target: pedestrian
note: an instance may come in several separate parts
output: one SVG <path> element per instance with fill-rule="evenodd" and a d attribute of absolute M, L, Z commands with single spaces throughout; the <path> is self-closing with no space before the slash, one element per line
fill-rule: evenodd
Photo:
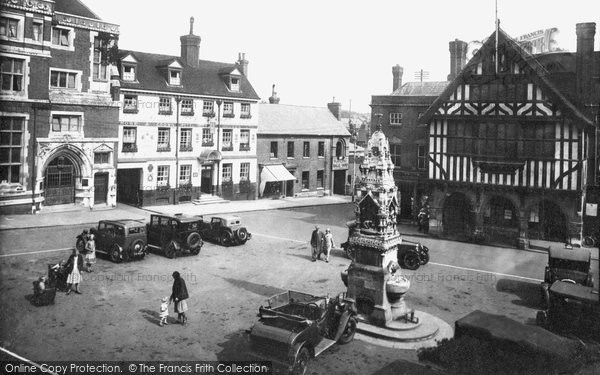
<path fill-rule="evenodd" d="M 96 249 L 95 238 L 94 234 L 89 234 L 86 243 L 85 248 L 86 252 L 85 256 L 86 268 L 85 268 L 87 272 L 93 272 L 92 265 L 96 263 Z"/>
<path fill-rule="evenodd" d="M 333 237 L 329 228 L 327 228 L 325 233 L 324 246 L 325 260 L 328 264 L 330 253 L 332 248 L 335 247 L 333 239 Z"/>
<path fill-rule="evenodd" d="M 186 301 L 189 297 L 185 281 L 180 275 L 179 271 L 175 271 L 172 275 L 174 280 L 172 288 L 172 293 L 170 299 L 170 301 L 174 302 L 175 307 L 175 311 L 178 315 L 178 320 L 183 326 L 187 321 L 187 317 L 184 315 L 188 308 Z"/>
<path fill-rule="evenodd" d="M 81 275 L 80 270 L 82 270 L 84 266 L 84 259 L 75 246 L 72 254 L 69 258 L 67 262 L 65 267 L 68 274 L 67 281 L 67 290 L 66 295 L 70 294 L 73 288 L 76 294 L 83 294 L 79 289 L 79 284 L 82 278 Z"/>
<path fill-rule="evenodd" d="M 310 243 L 312 250 L 312 260 L 314 263 L 317 259 L 318 256 L 320 258 L 321 253 L 322 239 L 323 235 L 321 231 L 320 230 L 319 226 L 315 226 L 315 228 L 311 236 Z"/>
<path fill-rule="evenodd" d="M 160 308 L 160 312 L 159 317 L 160 315 L 160 320 L 159 325 L 162 326 L 168 324 L 167 319 L 169 314 L 168 307 L 169 303 L 168 301 L 168 297 L 163 297 L 161 303 Z"/>

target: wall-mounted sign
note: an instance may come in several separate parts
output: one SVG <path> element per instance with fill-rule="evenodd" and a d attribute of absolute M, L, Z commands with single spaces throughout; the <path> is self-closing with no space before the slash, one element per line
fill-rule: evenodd
<path fill-rule="evenodd" d="M 348 168 L 348 161 L 346 158 L 340 159 L 338 159 L 334 158 L 332 165 L 332 169 L 335 170 L 349 169 Z"/>
<path fill-rule="evenodd" d="M 119 27 L 120 26 L 97 20 L 94 20 L 76 16 L 59 14 L 55 14 L 54 16 L 57 20 L 59 24 L 69 26 L 84 28 L 93 30 L 106 32 L 114 34 L 119 34 Z"/>
<path fill-rule="evenodd" d="M 586 212 L 585 212 L 587 216 L 591 216 L 596 217 L 598 213 L 598 205 L 594 203 L 586 203 Z"/>

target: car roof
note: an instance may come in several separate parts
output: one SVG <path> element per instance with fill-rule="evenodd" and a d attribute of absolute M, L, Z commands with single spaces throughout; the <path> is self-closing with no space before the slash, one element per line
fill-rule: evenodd
<path fill-rule="evenodd" d="M 239 220 L 240 218 L 239 216 L 233 215 L 221 215 L 219 216 L 212 216 L 212 218 L 216 218 L 226 220 Z"/>
<path fill-rule="evenodd" d="M 139 219 L 141 220 L 131 219 L 121 219 L 117 220 L 101 220 L 100 222 L 119 225 L 127 227 L 132 227 L 145 226 L 146 223 L 145 220 Z"/>
<path fill-rule="evenodd" d="M 550 258 L 555 258 L 575 261 L 584 262 L 590 262 L 591 258 L 591 254 L 590 250 L 581 248 L 571 248 L 573 249 L 554 247 L 550 247 L 549 254 Z"/>
<path fill-rule="evenodd" d="M 171 215 L 157 214 L 153 214 L 150 216 L 154 217 L 154 216 L 171 218 L 179 220 L 181 222 L 191 222 L 195 221 L 202 220 L 202 216 L 200 215 L 191 215 L 177 214 Z"/>

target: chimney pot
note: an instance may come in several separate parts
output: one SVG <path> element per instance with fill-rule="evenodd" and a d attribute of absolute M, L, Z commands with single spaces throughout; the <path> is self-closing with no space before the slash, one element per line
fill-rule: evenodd
<path fill-rule="evenodd" d="M 334 97 L 334 101 L 330 103 L 327 104 L 328 108 L 330 111 L 339 122 L 341 119 L 341 103 L 337 102 L 335 102 L 335 98 Z"/>
<path fill-rule="evenodd" d="M 400 65 L 396 65 L 392 67 L 393 79 L 393 92 L 395 91 L 402 86 L 402 83 L 403 69 Z"/>
<path fill-rule="evenodd" d="M 192 16 L 190 19 L 190 33 L 186 35 L 180 37 L 181 47 L 181 59 L 188 65 L 197 68 L 199 65 L 199 53 L 201 38 L 193 34 L 193 27 L 194 19 Z"/>

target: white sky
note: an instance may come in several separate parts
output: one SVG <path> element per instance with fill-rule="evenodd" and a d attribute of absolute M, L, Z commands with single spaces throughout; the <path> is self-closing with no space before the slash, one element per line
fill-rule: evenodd
<path fill-rule="evenodd" d="M 392 90 L 392 66 L 399 64 L 404 68 L 403 82 L 415 81 L 414 73 L 422 68 L 430 73 L 430 81 L 445 80 L 449 72 L 449 41 L 456 39 L 467 41 L 482 40 L 494 31 L 495 0 L 425 0 L 411 1 L 389 0 L 175 0 L 167 1 L 133 0 L 82 0 L 103 20 L 121 25 L 120 48 L 179 56 L 180 50 L 179 36 L 189 33 L 189 17 L 195 17 L 194 33 L 202 37 L 200 59 L 233 63 L 240 52 L 245 52 L 249 65 L 248 78 L 262 100 L 268 100 L 274 83 L 282 104 L 302 105 L 324 107 L 335 98 L 346 111 L 351 104 L 353 111 L 370 112 L 371 95 L 388 95 Z M 498 0 L 498 15 L 503 29 L 513 37 L 541 29 L 556 27 L 560 30 L 560 47 L 575 51 L 575 24 L 582 22 L 597 22 L 596 50 L 600 50 L 600 0 Z"/>

